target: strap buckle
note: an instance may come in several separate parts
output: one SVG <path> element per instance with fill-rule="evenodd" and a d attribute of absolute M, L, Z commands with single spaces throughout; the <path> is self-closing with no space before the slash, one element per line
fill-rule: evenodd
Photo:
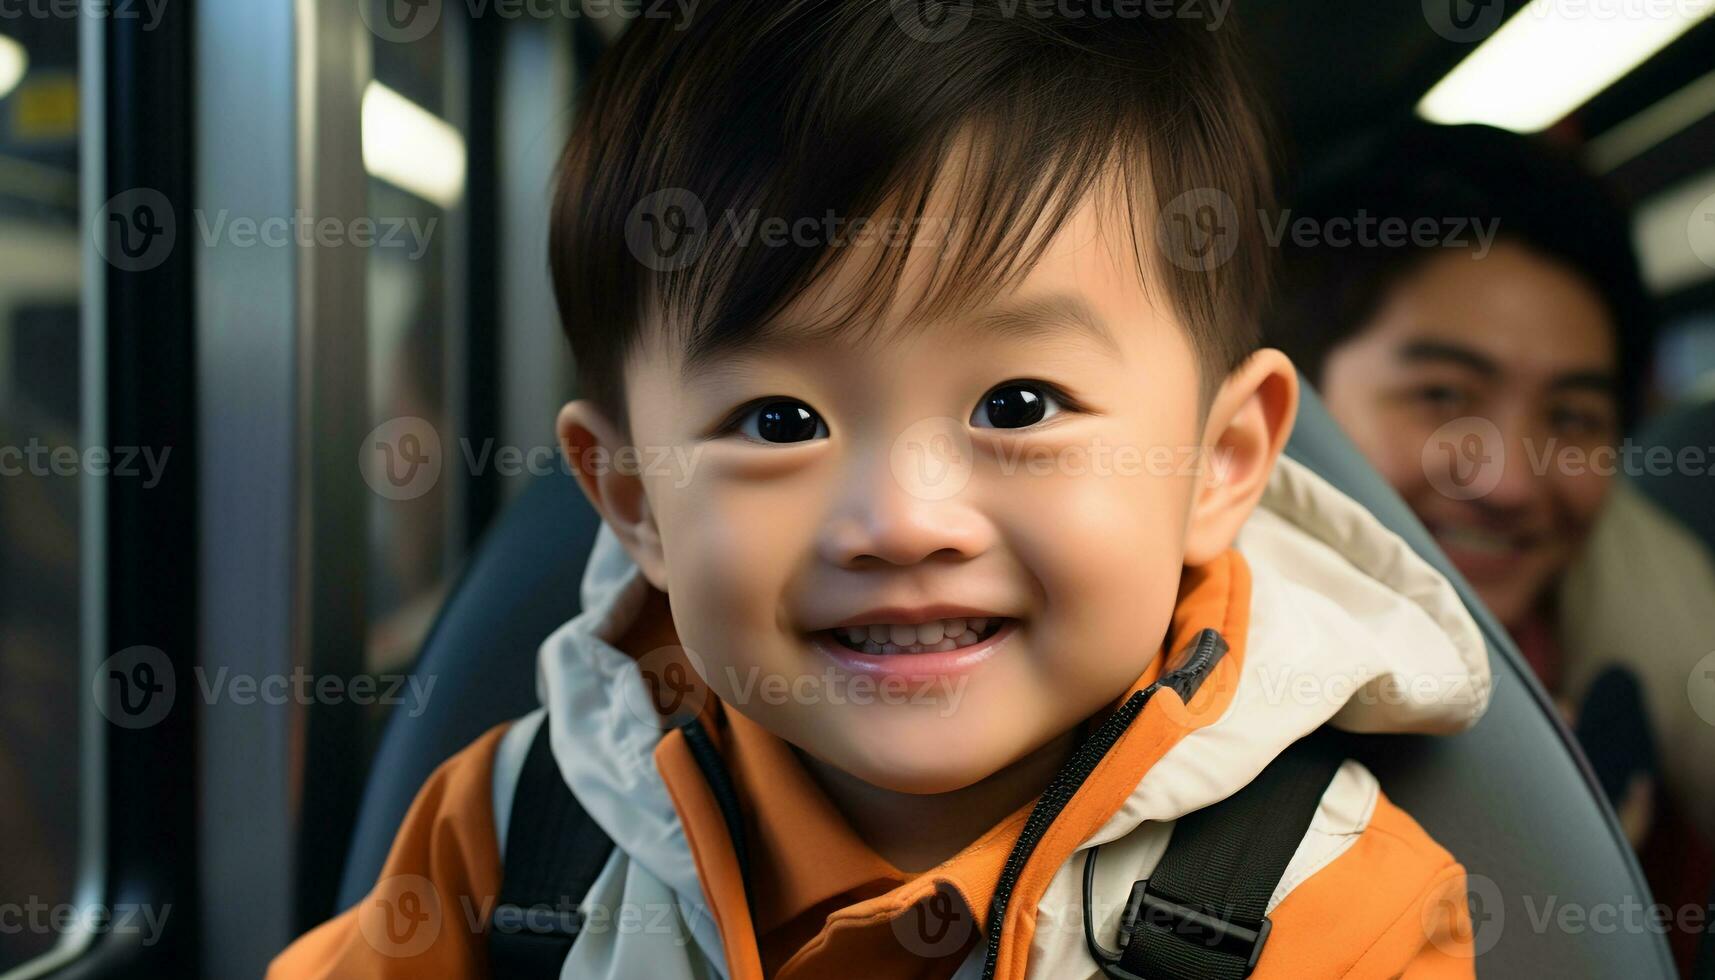
<path fill-rule="evenodd" d="M 1148 879 L 1134 883 L 1121 923 L 1120 936 L 1122 951 L 1128 947 L 1141 929 L 1146 927 L 1171 934 L 1184 942 L 1220 952 L 1244 963 L 1242 976 L 1249 976 L 1253 971 L 1270 934 L 1272 923 L 1267 916 L 1256 922 L 1231 920 L 1203 910 L 1190 907 L 1150 890 Z"/>

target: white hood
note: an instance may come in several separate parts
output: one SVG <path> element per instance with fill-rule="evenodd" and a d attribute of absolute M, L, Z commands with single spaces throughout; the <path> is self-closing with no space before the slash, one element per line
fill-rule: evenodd
<path fill-rule="evenodd" d="M 1450 582 L 1370 513 L 1297 462 L 1282 459 L 1259 509 L 1242 530 L 1237 546 L 1251 567 L 1253 588 L 1251 618 L 1243 672 L 1233 699 L 1220 719 L 1189 734 L 1153 767 L 1137 792 L 1099 837 L 1123 835 L 1142 820 L 1170 820 L 1224 798 L 1252 780 L 1283 748 L 1326 723 L 1351 732 L 1449 734 L 1471 727 L 1486 709 L 1492 689 L 1486 647 L 1480 631 Z"/>

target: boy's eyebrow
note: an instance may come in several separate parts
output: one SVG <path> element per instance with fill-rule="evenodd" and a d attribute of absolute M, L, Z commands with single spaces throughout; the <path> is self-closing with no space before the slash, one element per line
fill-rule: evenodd
<path fill-rule="evenodd" d="M 1007 302 L 983 311 L 971 321 L 970 330 L 1015 339 L 1030 339 L 1057 333 L 1067 328 L 1093 341 L 1115 355 L 1120 353 L 1119 345 L 1102 319 L 1083 297 L 1070 293 L 1055 293 L 1044 296 Z"/>

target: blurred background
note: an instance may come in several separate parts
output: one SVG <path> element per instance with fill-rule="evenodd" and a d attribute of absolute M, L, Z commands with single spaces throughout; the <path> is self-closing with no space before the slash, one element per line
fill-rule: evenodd
<path fill-rule="evenodd" d="M 255 976 L 290 939 L 331 914 L 371 756 L 390 713 L 420 707 L 405 674 L 483 529 L 532 477 L 555 470 L 553 413 L 574 392 L 546 274 L 547 195 L 582 83 L 605 46 L 656 0 L 587 4 L 567 0 L 0 0 L 0 976 Z M 1415 118 L 1538 134 L 1607 182 L 1622 205 L 1649 298 L 1647 358 L 1635 376 L 1644 409 L 1627 434 L 1715 447 L 1707 404 L 1715 394 L 1715 22 L 1709 2 L 1590 3 L 1434 0 L 1311 6 L 1286 0 L 1234 0 L 1228 18 L 1246 35 L 1278 125 L 1286 196 L 1366 134 Z M 1715 485 L 1704 474 L 1640 487 L 1706 545 L 1715 534 Z M 1578 46 L 1600 18 L 1599 57 Z M 397 456 L 366 453 L 380 439 Z"/>

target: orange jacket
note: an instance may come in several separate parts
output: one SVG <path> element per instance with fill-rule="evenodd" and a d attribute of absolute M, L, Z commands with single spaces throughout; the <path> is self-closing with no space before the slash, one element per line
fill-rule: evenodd
<path fill-rule="evenodd" d="M 642 578 L 605 533 L 584 582 L 586 612 L 544 644 L 540 686 L 553 710 L 492 731 L 437 770 L 412 807 L 374 891 L 359 905 L 301 938 L 272 965 L 270 978 L 486 976 L 486 927 L 499 890 L 504 825 L 523 747 L 548 723 L 559 767 L 584 806 L 618 846 L 584 904 L 592 915 L 569 956 L 566 977 L 773 978 L 976 975 L 990 940 L 980 929 L 1027 807 L 949 861 L 920 875 L 900 875 L 862 846 L 818 797 L 784 745 L 712 700 L 701 713 L 745 800 L 757 869 L 748 901 L 726 825 L 681 731 L 659 732 L 626 703 L 641 680 L 634 662 L 611 644 L 641 607 Z M 1203 628 L 1219 629 L 1231 647 L 1189 703 L 1160 688 L 1074 794 L 1018 874 L 999 934 L 995 977 L 1099 977 L 1084 941 L 1081 850 L 1102 845 L 1093 918 L 1098 936 L 1112 949 L 1130 882 L 1149 876 L 1179 816 L 1220 800 L 1248 782 L 1285 746 L 1324 723 L 1361 731 L 1450 732 L 1472 724 L 1488 700 L 1488 677 L 1481 639 L 1449 585 L 1365 513 L 1312 475 L 1287 463 L 1234 553 L 1187 574 L 1164 650 L 1174 650 Z M 1472 977 L 1472 938 L 1461 865 L 1383 795 L 1369 771 L 1348 760 L 1331 783 L 1269 906 L 1273 928 L 1253 977 Z M 1132 690 L 1142 689 L 1162 669 L 1159 657 Z"/>

